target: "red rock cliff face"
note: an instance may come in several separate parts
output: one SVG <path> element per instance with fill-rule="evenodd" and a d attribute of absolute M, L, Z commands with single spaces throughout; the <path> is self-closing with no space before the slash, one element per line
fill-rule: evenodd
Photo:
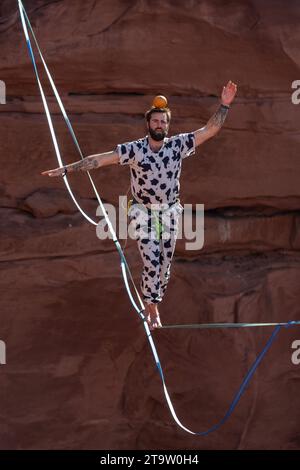
<path fill-rule="evenodd" d="M 300 319 L 299 305 L 300 247 L 299 125 L 300 107 L 292 103 L 292 81 L 300 80 L 299 29 L 300 11 L 298 1 L 185 1 L 131 0 L 67 1 L 26 0 L 24 4 L 85 155 L 111 150 L 116 144 L 145 135 L 143 115 L 157 92 L 167 95 L 173 115 L 171 134 L 201 128 L 216 109 L 222 86 L 230 79 L 238 84 L 238 95 L 221 133 L 198 148 L 196 156 L 185 160 L 181 178 L 181 202 L 205 204 L 205 242 L 202 249 L 187 251 L 184 239 L 178 242 L 169 286 L 161 308 L 163 323 L 233 322 L 274 322 Z M 292 342 L 300 337 L 300 328 L 284 329 L 254 377 L 229 423 L 205 439 L 186 434 L 175 425 L 168 411 L 143 328 L 128 299 L 122 279 L 117 252 L 111 240 L 99 241 L 94 228 L 83 219 L 70 199 L 61 179 L 41 177 L 41 171 L 58 166 L 20 22 L 16 1 L 2 0 L 0 7 L 0 79 L 6 82 L 8 100 L 0 108 L 1 175 L 0 180 L 1 269 L 1 338 L 7 345 L 7 364 L 0 367 L 1 448 L 22 449 L 157 449 L 300 449 L 300 410 L 299 395 L 300 367 L 291 362 Z M 243 330 L 165 330 L 153 332 L 175 407 L 184 424 L 196 431 L 204 431 L 222 418 L 241 380 L 272 331 L 263 328 Z M 109 167 L 92 173 L 103 200 L 117 205 L 120 194 L 126 194 L 130 176 L 126 167 Z M 79 158 L 42 72 L 63 157 L 67 164 Z M 96 219 L 97 201 L 85 174 L 70 176 L 70 182 L 84 209 Z M 138 285 L 142 265 L 134 240 L 129 240 L 125 252 L 135 280 Z"/>

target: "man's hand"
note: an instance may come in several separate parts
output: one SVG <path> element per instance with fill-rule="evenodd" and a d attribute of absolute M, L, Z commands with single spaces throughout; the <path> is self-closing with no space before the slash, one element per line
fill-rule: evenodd
<path fill-rule="evenodd" d="M 62 176 L 65 171 L 65 169 L 64 167 L 60 167 L 52 170 L 48 170 L 41 173 L 43 175 L 47 175 L 51 177 L 60 176 Z"/>
<path fill-rule="evenodd" d="M 231 81 L 229 81 L 226 86 L 223 87 L 223 89 L 221 97 L 221 103 L 224 105 L 230 105 L 234 99 L 235 96 L 237 92 L 237 85 Z"/>

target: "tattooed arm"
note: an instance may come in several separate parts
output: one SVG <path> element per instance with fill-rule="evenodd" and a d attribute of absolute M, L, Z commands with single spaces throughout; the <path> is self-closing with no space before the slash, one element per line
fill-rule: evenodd
<path fill-rule="evenodd" d="M 218 108 L 214 115 L 212 116 L 204 127 L 195 131 L 195 145 L 197 146 L 201 144 L 205 141 L 217 134 L 221 128 L 226 118 L 230 104 L 233 100 L 237 91 L 237 86 L 233 82 L 229 81 L 223 88 L 221 99 L 221 103 Z"/>
<path fill-rule="evenodd" d="M 119 158 L 117 151 L 112 151 L 106 153 L 91 155 L 81 160 L 71 164 L 51 170 L 49 170 L 42 172 L 42 175 L 47 175 L 51 177 L 56 176 L 60 176 L 66 173 L 80 171 L 88 171 L 96 168 L 113 164 L 118 164 Z"/>
<path fill-rule="evenodd" d="M 195 136 L 195 146 L 198 146 L 218 133 L 222 126 L 226 118 L 229 108 L 224 106 L 221 104 L 218 108 L 214 115 L 212 116 L 204 127 L 199 129 L 194 132 Z"/>

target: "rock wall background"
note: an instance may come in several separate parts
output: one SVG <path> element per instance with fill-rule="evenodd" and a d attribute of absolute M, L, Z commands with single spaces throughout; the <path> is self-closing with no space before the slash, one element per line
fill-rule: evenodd
<path fill-rule="evenodd" d="M 292 82 L 300 78 L 299 32 L 300 8 L 298 1 L 248 0 L 239 1 L 209 0 L 85 0 L 23 0 L 27 12 L 85 155 L 111 150 L 118 143 L 140 137 L 145 133 L 143 115 L 157 92 L 167 95 L 173 115 L 171 133 L 189 131 L 203 126 L 216 109 L 222 86 L 230 79 L 238 84 L 238 96 L 221 133 L 197 149 L 197 155 L 185 161 L 181 179 L 181 203 L 205 204 L 205 243 L 202 251 L 187 251 L 183 240 L 177 244 L 171 280 L 160 312 L 165 323 L 221 322 L 229 321 L 252 322 L 299 320 L 300 231 L 299 130 L 300 107 L 291 102 Z M 0 225 L 1 229 L 0 272 L 1 339 L 7 344 L 7 364 L 0 367 L 0 449 L 300 449 L 299 367 L 291 363 L 291 343 L 300 337 L 299 328 L 284 329 L 251 382 L 232 418 L 223 428 L 204 439 L 184 434 L 173 422 L 165 404 L 158 375 L 142 327 L 129 302 L 122 280 L 118 255 L 111 240 L 100 241 L 69 198 L 61 179 L 41 177 L 41 171 L 58 166 L 34 75 L 27 51 L 15 0 L 0 1 L 0 77 L 7 85 L 7 103 L 0 106 Z M 222 418 L 245 373 L 272 332 L 266 328 L 231 331 L 164 330 L 153 332 L 176 410 L 186 426 L 198 431 L 205 430 Z M 130 179 L 127 167 L 109 167 L 92 174 L 104 201 L 118 204 L 118 196 L 126 193 Z M 54 100 L 49 97 L 63 157 L 66 163 L 79 159 Z M 97 202 L 85 174 L 73 174 L 69 179 L 85 210 L 94 218 Z M 125 252 L 138 285 L 141 265 L 135 242 L 129 239 Z"/>

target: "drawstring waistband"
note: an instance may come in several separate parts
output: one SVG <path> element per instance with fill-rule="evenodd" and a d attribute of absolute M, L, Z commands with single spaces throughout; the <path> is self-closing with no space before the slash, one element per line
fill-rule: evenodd
<path fill-rule="evenodd" d="M 181 202 L 180 201 L 179 199 L 178 199 L 171 203 L 162 203 L 163 206 L 168 206 L 163 208 L 159 208 L 161 207 L 155 208 L 153 206 L 158 206 L 160 205 L 157 203 L 150 205 L 152 206 L 150 209 L 147 205 L 146 205 L 138 201 L 133 197 L 128 202 L 128 212 L 132 205 L 137 204 L 141 205 L 147 208 L 148 210 L 158 212 L 164 212 L 167 210 L 168 210 L 174 205 Z"/>

